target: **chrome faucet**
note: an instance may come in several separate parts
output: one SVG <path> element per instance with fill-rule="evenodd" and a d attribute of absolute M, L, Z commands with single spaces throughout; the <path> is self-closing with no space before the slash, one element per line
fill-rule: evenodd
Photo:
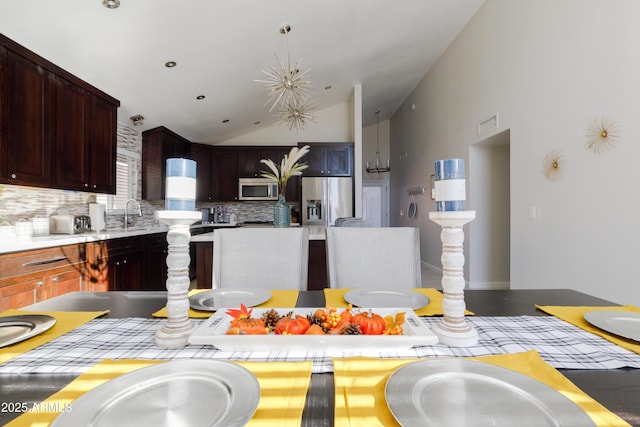
<path fill-rule="evenodd" d="M 134 202 L 137 206 L 137 210 L 135 213 L 140 217 L 142 217 L 141 208 L 139 202 L 134 199 L 130 199 L 125 202 L 124 216 L 124 229 L 125 233 L 127 231 L 130 218 L 129 217 L 129 204 L 130 202 Z"/>

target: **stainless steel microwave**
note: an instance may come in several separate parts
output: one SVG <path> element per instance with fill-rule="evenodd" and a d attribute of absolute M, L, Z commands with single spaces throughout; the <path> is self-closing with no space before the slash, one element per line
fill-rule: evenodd
<path fill-rule="evenodd" d="M 278 200 L 278 185 L 276 181 L 268 178 L 240 178 L 238 190 L 239 200 Z"/>

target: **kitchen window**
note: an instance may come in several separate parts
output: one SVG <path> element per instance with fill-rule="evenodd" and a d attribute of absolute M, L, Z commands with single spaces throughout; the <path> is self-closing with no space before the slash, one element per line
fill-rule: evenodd
<path fill-rule="evenodd" d="M 96 194 L 96 202 L 106 205 L 107 211 L 120 211 L 124 212 L 124 208 L 127 200 L 132 198 L 136 199 L 138 183 L 140 156 L 136 153 L 118 148 L 116 162 L 116 194 Z"/>

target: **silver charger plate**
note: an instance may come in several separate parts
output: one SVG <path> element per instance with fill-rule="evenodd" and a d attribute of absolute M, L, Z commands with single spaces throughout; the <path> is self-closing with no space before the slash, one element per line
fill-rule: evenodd
<path fill-rule="evenodd" d="M 575 403 L 556 390 L 530 377 L 508 369 L 481 362 L 459 359 L 433 359 L 410 363 L 396 370 L 387 381 L 385 395 L 390 412 L 402 426 L 434 426 L 463 427 L 484 426 L 548 426 L 577 427 L 595 426 L 593 420 Z"/>
<path fill-rule="evenodd" d="M 50 426 L 76 426 L 109 427 L 147 426 L 160 427 L 243 426 L 252 418 L 260 398 L 260 386 L 254 375 L 245 368 L 230 362 L 219 360 L 190 359 L 171 361 L 142 368 L 110 380 L 87 392 L 71 403 L 70 411 L 61 413 Z"/>
<path fill-rule="evenodd" d="M 56 323 L 56 319 L 52 316 L 35 314 L 25 314 L 27 315 L 6 316 L 0 317 L 0 348 L 17 343 L 38 335 L 48 330 Z"/>
<path fill-rule="evenodd" d="M 345 301 L 355 306 L 376 308 L 380 307 L 385 308 L 399 308 L 406 307 L 414 310 L 427 306 L 430 301 L 428 297 L 420 293 L 410 290 L 373 289 L 362 288 L 347 292 L 344 296 Z"/>
<path fill-rule="evenodd" d="M 269 291 L 262 289 L 231 289 L 215 289 L 208 291 L 200 292 L 190 296 L 189 299 L 191 308 L 204 311 L 216 311 L 221 308 L 234 307 L 238 307 L 243 303 L 246 307 L 250 307 L 261 304 L 269 300 L 272 295 Z"/>
<path fill-rule="evenodd" d="M 640 341 L 640 313 L 632 312 L 609 310 L 601 310 L 588 312 L 584 314 L 584 319 L 594 326 L 607 332 L 629 339 L 636 341 Z"/>

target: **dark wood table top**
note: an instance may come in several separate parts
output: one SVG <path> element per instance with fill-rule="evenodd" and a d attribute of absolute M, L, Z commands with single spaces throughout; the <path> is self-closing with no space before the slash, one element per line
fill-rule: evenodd
<path fill-rule="evenodd" d="M 476 316 L 507 316 L 526 315 L 543 316 L 548 315 L 535 309 L 534 305 L 602 306 L 616 304 L 572 290 L 564 289 L 542 290 L 465 290 L 465 301 L 468 309 L 474 312 Z M 559 370 L 587 394 L 633 425 L 640 426 L 640 369 L 625 368 L 613 370 Z M 166 304 L 166 292 L 110 292 L 88 293 L 79 292 L 65 295 L 27 307 L 34 311 L 87 311 L 110 310 L 109 317 L 148 317 Z M 61 389 L 77 376 L 72 374 L 0 374 L 0 402 L 15 402 L 31 404 L 39 402 Z M 334 391 L 333 374 L 313 374 L 303 417 L 303 426 L 333 426 Z M 297 307 L 324 307 L 324 295 L 322 291 L 300 292 Z M 0 411 L 0 425 L 21 414 Z"/>

